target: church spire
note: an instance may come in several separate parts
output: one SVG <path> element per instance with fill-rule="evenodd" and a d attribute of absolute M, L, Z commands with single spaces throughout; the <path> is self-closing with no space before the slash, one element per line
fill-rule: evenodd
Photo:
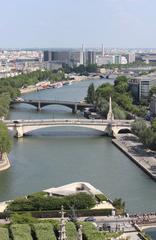
<path fill-rule="evenodd" d="M 61 218 L 60 227 L 59 236 L 59 240 L 67 240 L 66 232 L 65 225 L 65 220 L 64 216 L 65 214 L 63 206 L 61 208 Z"/>
<path fill-rule="evenodd" d="M 109 102 L 109 110 L 107 116 L 107 120 L 113 121 L 114 119 L 114 115 L 112 109 L 112 104 L 111 97 L 110 95 Z"/>

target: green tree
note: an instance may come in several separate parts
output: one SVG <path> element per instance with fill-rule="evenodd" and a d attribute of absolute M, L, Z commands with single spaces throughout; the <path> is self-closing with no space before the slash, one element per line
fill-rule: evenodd
<path fill-rule="evenodd" d="M 156 119 L 155 117 L 152 121 L 151 125 L 154 132 L 156 132 Z"/>
<path fill-rule="evenodd" d="M 91 103 L 94 104 L 95 100 L 95 90 L 94 85 L 95 84 L 91 83 L 88 88 L 87 96 L 86 99 L 87 103 Z"/>
<path fill-rule="evenodd" d="M 144 146 L 148 148 L 152 146 L 153 144 L 154 138 L 154 134 L 151 128 L 150 127 L 146 127 L 142 132 L 139 137 L 139 139 L 144 145 Z"/>
<path fill-rule="evenodd" d="M 131 130 L 134 135 L 138 136 L 138 137 L 142 135 L 143 131 L 145 130 L 147 126 L 146 127 L 146 122 L 143 120 L 137 120 L 133 122 L 131 126 Z"/>
<path fill-rule="evenodd" d="M 115 208 L 124 210 L 125 208 L 125 202 L 121 200 L 123 199 L 119 198 L 115 198 L 113 201 L 113 205 Z"/>
<path fill-rule="evenodd" d="M 101 97 L 99 97 L 98 99 L 97 97 L 96 106 L 97 110 L 102 116 L 106 117 L 109 109 L 109 105 L 107 100 L 105 98 Z"/>
<path fill-rule="evenodd" d="M 108 101 L 109 101 L 109 97 L 112 96 L 113 96 L 114 92 L 113 85 L 109 84 L 110 83 L 107 83 L 103 84 L 99 87 L 96 89 L 96 101 L 97 99 L 97 102 L 99 97 L 103 98 Z"/>
<path fill-rule="evenodd" d="M 117 106 L 113 108 L 114 118 L 117 119 L 126 119 L 127 116 L 125 112 L 118 106 Z"/>
<path fill-rule="evenodd" d="M 154 85 L 150 90 L 149 96 L 150 100 L 153 95 L 154 94 L 156 94 L 156 85 Z"/>
<path fill-rule="evenodd" d="M 6 126 L 3 122 L 0 122 L 0 159 L 2 159 L 3 152 L 4 153 L 8 153 L 11 149 L 11 140 L 9 136 L 8 130 Z"/>

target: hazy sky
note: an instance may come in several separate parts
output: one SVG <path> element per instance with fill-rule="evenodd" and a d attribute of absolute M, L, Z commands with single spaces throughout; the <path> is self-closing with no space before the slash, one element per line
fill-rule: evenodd
<path fill-rule="evenodd" d="M 0 48 L 9 47 L 80 47 L 83 42 L 86 47 L 98 47 L 103 43 L 105 47 L 156 47 L 156 0 L 0 0 Z"/>

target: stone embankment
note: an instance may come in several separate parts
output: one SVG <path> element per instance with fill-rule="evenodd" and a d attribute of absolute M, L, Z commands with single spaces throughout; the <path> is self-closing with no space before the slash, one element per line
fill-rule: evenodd
<path fill-rule="evenodd" d="M 143 146 L 140 142 L 139 144 L 137 137 L 131 134 L 120 134 L 122 135 L 117 135 L 116 139 L 112 139 L 112 142 L 123 152 L 135 163 L 142 169 L 151 177 L 155 180 L 156 180 L 156 152 L 153 152 L 147 149 L 143 148 Z"/>
<path fill-rule="evenodd" d="M 3 153 L 3 156 L 1 161 L 0 162 L 0 171 L 3 171 L 8 169 L 8 167 L 9 169 L 11 165 L 7 155 L 6 153 Z"/>
<path fill-rule="evenodd" d="M 76 78 L 71 81 L 74 82 L 78 82 L 86 80 L 93 80 L 101 78 L 98 76 L 92 77 L 94 76 L 80 76 L 78 75 L 74 77 Z M 34 85 L 30 86 L 29 86 L 25 88 L 21 88 L 20 90 L 21 94 L 25 94 L 31 92 L 36 92 L 40 89 L 36 86 Z M 44 90 L 48 89 L 49 88 L 44 88 Z M 58 81 L 57 83 L 59 83 Z M 62 83 L 61 81 L 60 83 Z"/>

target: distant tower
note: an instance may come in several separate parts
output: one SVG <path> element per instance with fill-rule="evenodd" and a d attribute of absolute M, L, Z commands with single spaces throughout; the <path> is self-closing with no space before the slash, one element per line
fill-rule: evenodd
<path fill-rule="evenodd" d="M 104 50 L 104 45 L 102 43 L 102 55 L 103 57 L 105 53 Z"/>
<path fill-rule="evenodd" d="M 66 232 L 65 225 L 65 221 L 64 214 L 65 214 L 63 206 L 61 208 L 61 218 L 60 227 L 59 236 L 59 240 L 67 240 Z"/>
<path fill-rule="evenodd" d="M 109 110 L 107 116 L 107 120 L 113 121 L 114 119 L 114 115 L 112 110 L 112 106 L 111 97 L 110 95 L 109 102 Z"/>
<path fill-rule="evenodd" d="M 84 47 L 82 43 L 82 47 L 80 53 L 80 64 L 83 65 L 84 65 Z"/>

